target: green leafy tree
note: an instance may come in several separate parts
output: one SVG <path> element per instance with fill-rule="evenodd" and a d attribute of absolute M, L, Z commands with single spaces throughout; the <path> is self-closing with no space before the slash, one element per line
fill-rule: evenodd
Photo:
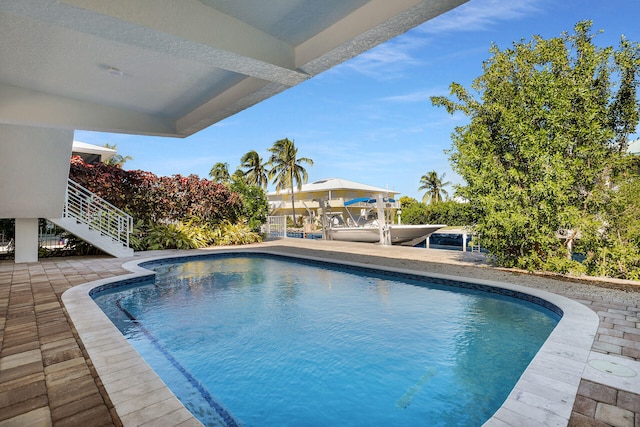
<path fill-rule="evenodd" d="M 301 163 L 305 163 L 312 167 L 314 161 L 307 157 L 298 158 L 298 150 L 293 141 L 286 138 L 276 141 L 274 145 L 268 150 L 272 153 L 269 162 L 271 169 L 269 173 L 270 178 L 276 186 L 276 190 L 290 189 L 292 206 L 293 222 L 296 223 L 296 219 L 294 201 L 294 188 L 301 189 L 302 184 L 306 183 L 308 179 L 308 173 Z"/>
<path fill-rule="evenodd" d="M 133 160 L 133 157 L 128 155 L 127 156 L 123 156 L 119 154 L 114 154 L 103 162 L 106 165 L 114 166 L 122 168 L 123 164 L 129 160 Z M 117 145 L 111 145 L 107 143 L 104 146 L 104 147 L 115 150 L 117 150 Z"/>
<path fill-rule="evenodd" d="M 401 197 L 402 209 L 402 222 L 405 224 L 442 224 L 450 226 L 467 226 L 474 223 L 471 207 L 468 203 L 463 203 L 452 200 L 430 204 L 421 203 L 413 199 L 408 200 L 405 205 Z"/>
<path fill-rule="evenodd" d="M 267 165 L 255 150 L 251 150 L 242 156 L 240 168 L 242 170 L 247 183 L 250 185 L 254 185 L 266 189 L 268 184 L 268 174 Z"/>
<path fill-rule="evenodd" d="M 220 184 L 225 184 L 230 182 L 230 178 L 229 167 L 228 163 L 218 162 L 214 164 L 209 173 L 209 175 L 213 182 Z"/>
<path fill-rule="evenodd" d="M 639 107 L 636 94 L 639 59 L 639 45 L 623 39 L 618 49 L 597 47 L 590 32 L 591 21 L 577 23 L 574 33 L 547 40 L 535 35 L 529 43 L 523 40 L 504 50 L 492 45 L 490 59 L 483 64 L 484 74 L 473 81 L 472 86 L 479 98 L 455 82 L 451 86 L 452 100 L 445 97 L 432 97 L 432 104 L 446 108 L 451 115 L 459 111 L 469 117 L 469 124 L 455 128 L 450 158 L 454 169 L 467 183 L 458 189 L 458 194 L 468 200 L 477 219 L 477 229 L 484 245 L 500 265 L 532 269 L 557 268 L 560 263 L 564 270 L 570 262 L 566 258 L 577 238 L 589 241 L 588 234 L 598 233 L 614 192 L 616 180 L 625 169 L 623 163 L 628 137 L 636 129 Z"/>
<path fill-rule="evenodd" d="M 232 179 L 231 190 L 241 195 L 242 203 L 242 208 L 238 215 L 241 218 L 246 218 L 249 229 L 255 232 L 260 231 L 261 226 L 265 223 L 269 212 L 269 206 L 267 197 L 264 189 L 256 185 L 251 185 L 245 181 L 242 177 L 236 177 L 236 179 Z"/>
<path fill-rule="evenodd" d="M 591 226 L 595 228 L 578 242 L 584 251 L 586 258 L 584 262 L 589 273 L 598 276 L 604 276 L 636 280 L 640 280 L 640 202 L 640 179 L 636 176 L 626 179 L 618 185 L 609 202 L 610 209 L 603 213 L 603 221 L 594 222 Z"/>
<path fill-rule="evenodd" d="M 437 203 L 442 201 L 448 196 L 448 192 L 443 188 L 451 184 L 449 181 L 443 182 L 445 175 L 444 173 L 438 177 L 437 171 L 431 171 L 422 176 L 420 180 L 421 185 L 417 191 L 427 190 L 422 200 L 425 203 Z"/>

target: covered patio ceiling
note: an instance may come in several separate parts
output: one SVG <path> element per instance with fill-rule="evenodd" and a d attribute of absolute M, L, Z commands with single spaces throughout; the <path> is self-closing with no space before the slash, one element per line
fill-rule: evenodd
<path fill-rule="evenodd" d="M 0 0 L 0 123 L 23 126 L 185 137 L 291 87 L 461 4 L 466 0 L 142 0 Z"/>

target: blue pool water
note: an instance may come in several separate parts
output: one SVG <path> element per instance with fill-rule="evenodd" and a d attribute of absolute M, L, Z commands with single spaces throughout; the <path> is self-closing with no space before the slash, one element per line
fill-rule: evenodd
<path fill-rule="evenodd" d="M 428 281 L 417 276 L 366 271 L 259 255 L 238 255 L 152 265 L 158 277 L 137 284 L 100 290 L 92 294 L 95 300 L 179 398 L 205 425 L 284 426 L 479 426 L 497 410 L 559 320 L 559 315 L 539 304 L 447 280 Z"/>

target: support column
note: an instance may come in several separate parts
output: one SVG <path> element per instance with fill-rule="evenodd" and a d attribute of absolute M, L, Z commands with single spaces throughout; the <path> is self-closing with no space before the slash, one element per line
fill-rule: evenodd
<path fill-rule="evenodd" d="M 38 218 L 16 218 L 15 223 L 15 263 L 38 262 Z"/>

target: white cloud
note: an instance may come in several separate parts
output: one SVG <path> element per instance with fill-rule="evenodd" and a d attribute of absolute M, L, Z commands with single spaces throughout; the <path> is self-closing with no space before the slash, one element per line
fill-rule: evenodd
<path fill-rule="evenodd" d="M 422 24 L 415 30 L 393 39 L 357 56 L 344 64 L 343 67 L 381 81 L 403 78 L 405 69 L 421 64 L 424 59 L 419 59 L 417 54 L 423 47 L 432 43 L 433 36 L 454 31 L 483 31 L 490 30 L 492 26 L 502 21 L 522 19 L 534 13 L 540 12 L 542 3 L 549 0 L 473 0 L 461 6 Z M 343 68 L 335 67 L 334 72 Z"/>
<path fill-rule="evenodd" d="M 390 96 L 380 98 L 380 101 L 386 102 L 407 103 L 426 102 L 430 101 L 430 96 L 445 96 L 449 95 L 449 89 L 445 87 L 432 87 L 434 88 L 429 88 L 417 90 L 412 92 L 402 94 Z"/>
<path fill-rule="evenodd" d="M 449 31 L 479 31 L 488 30 L 495 24 L 501 21 L 516 20 L 526 17 L 541 10 L 540 6 L 545 0 L 472 0 L 460 6 L 423 24 L 419 28 L 420 31 L 428 34 L 439 34 Z"/>
<path fill-rule="evenodd" d="M 391 40 L 357 56 L 344 64 L 345 67 L 379 80 L 389 80 L 402 77 L 404 69 L 408 66 L 413 66 L 418 65 L 421 61 L 412 54 L 412 53 L 430 42 L 426 37 L 418 37 L 410 35 L 406 35 Z"/>

